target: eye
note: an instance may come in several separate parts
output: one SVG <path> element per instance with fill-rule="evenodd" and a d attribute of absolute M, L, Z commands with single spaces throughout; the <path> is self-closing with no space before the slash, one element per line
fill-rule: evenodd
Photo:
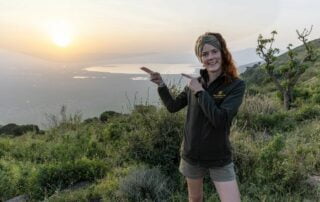
<path fill-rule="evenodd" d="M 215 50 L 212 50 L 213 55 L 214 54 L 218 53 L 218 50 L 214 49 Z"/>
<path fill-rule="evenodd" d="M 208 52 L 204 52 L 203 51 L 202 56 L 204 56 L 204 57 L 208 55 Z"/>

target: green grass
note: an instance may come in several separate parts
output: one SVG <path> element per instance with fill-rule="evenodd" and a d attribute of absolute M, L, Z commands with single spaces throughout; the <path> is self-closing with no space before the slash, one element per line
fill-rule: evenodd
<path fill-rule="evenodd" d="M 65 111 L 61 110 L 62 121 L 51 115 L 49 122 L 50 128 L 42 134 L 29 132 L 20 136 L 0 135 L 0 202 L 21 194 L 27 194 L 34 201 L 42 200 L 49 201 L 86 201 L 100 198 L 104 201 L 130 201 L 123 190 L 129 190 L 137 183 L 141 182 L 132 180 L 124 186 L 122 182 L 138 170 L 142 173 L 149 169 L 158 169 L 157 182 L 163 182 L 169 201 L 187 201 L 186 181 L 178 171 L 179 158 L 179 150 L 183 133 L 183 127 L 186 115 L 186 109 L 174 114 L 169 113 L 164 107 L 158 108 L 147 104 L 135 106 L 130 114 L 119 114 L 107 113 L 107 118 L 101 123 L 97 117 L 83 122 L 78 114 L 66 115 Z M 303 76 L 295 92 L 296 96 L 296 107 L 289 111 L 283 111 L 281 101 L 273 85 L 268 78 L 264 78 L 262 71 L 258 68 L 249 71 L 242 75 L 248 86 L 247 94 L 231 129 L 231 139 L 237 176 L 243 201 L 302 201 L 306 200 L 315 201 L 320 198 L 320 188 L 310 186 L 304 182 L 311 175 L 320 175 L 320 119 L 319 60 L 315 65 L 308 69 Z M 206 201 L 218 201 L 218 196 L 210 179 L 206 175 L 204 186 L 205 197 Z M 70 190 L 69 188 L 81 181 L 88 181 L 89 185 L 78 190 Z M 155 192 L 156 186 L 150 182 L 154 189 L 143 188 L 146 197 Z M 173 86 L 172 91 L 176 95 L 180 90 Z M 280 55 L 280 61 L 285 59 Z"/>

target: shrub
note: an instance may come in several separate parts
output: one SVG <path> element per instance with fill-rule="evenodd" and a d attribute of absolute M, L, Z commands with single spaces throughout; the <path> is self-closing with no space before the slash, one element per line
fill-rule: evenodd
<path fill-rule="evenodd" d="M 164 201 L 168 201 L 171 194 L 169 190 L 168 183 L 168 179 L 163 175 L 161 173 L 159 169 L 155 168 L 152 169 L 140 168 L 130 174 L 124 178 L 120 185 L 119 192 L 120 198 L 131 202 L 142 201 L 159 202 Z"/>
<path fill-rule="evenodd" d="M 34 197 L 40 199 L 47 195 L 48 196 L 52 195 L 56 190 L 60 190 L 72 185 L 78 182 L 83 181 L 93 181 L 101 178 L 105 176 L 107 168 L 104 162 L 96 160 L 81 159 L 74 162 L 70 162 L 55 164 L 47 164 L 42 166 L 39 171 L 36 180 L 38 190 L 33 190 Z"/>
<path fill-rule="evenodd" d="M 295 126 L 296 122 L 289 114 L 289 112 L 284 112 L 281 111 L 270 114 L 264 114 L 244 113 L 240 113 L 238 117 L 237 118 L 237 122 L 236 122 L 239 127 L 241 127 L 241 125 L 245 125 L 248 129 L 251 129 L 256 132 L 257 131 L 269 131 L 267 132 L 276 131 L 288 131 L 292 130 Z"/>
<path fill-rule="evenodd" d="M 0 199 L 1 201 L 10 198 L 8 197 L 13 197 L 16 193 L 18 189 L 15 186 L 12 173 L 11 173 L 9 168 L 1 164 L 0 165 Z"/>
<path fill-rule="evenodd" d="M 111 117 L 118 116 L 121 114 L 113 111 L 106 111 L 104 112 L 100 115 L 100 121 L 103 122 L 107 122 Z"/>
<path fill-rule="evenodd" d="M 19 136 L 25 133 L 30 131 L 38 133 L 40 132 L 39 127 L 36 125 L 22 125 L 20 126 L 16 124 L 12 123 L 10 123 L 0 128 L 0 134 L 7 134 L 12 135 Z"/>
<path fill-rule="evenodd" d="M 312 95 L 312 99 L 313 103 L 318 103 L 319 105 L 320 101 L 320 93 L 317 93 Z"/>
<path fill-rule="evenodd" d="M 283 112 L 278 112 L 280 113 L 275 113 L 268 115 L 260 115 L 256 117 L 255 123 L 260 130 L 266 129 L 270 130 L 274 129 L 280 131 L 287 131 L 291 130 L 295 127 L 295 123 L 288 114 L 289 113 Z"/>
<path fill-rule="evenodd" d="M 295 116 L 295 120 L 298 121 L 303 121 L 308 119 L 312 119 L 320 116 L 320 107 L 319 105 L 315 105 L 309 106 L 311 105 L 308 105 L 304 106 L 300 109 L 294 114 Z"/>
<path fill-rule="evenodd" d="M 104 132 L 104 137 L 108 139 L 106 140 L 113 141 L 119 139 L 127 130 L 126 124 L 125 123 L 117 122 L 112 122 L 114 123 L 109 123 L 106 128 L 105 128 L 103 132 Z"/>
<path fill-rule="evenodd" d="M 143 114 L 150 113 L 155 113 L 157 110 L 156 106 L 150 105 L 134 105 L 134 110 L 132 111 Z"/>
<path fill-rule="evenodd" d="M 30 163 L 14 161 L 9 161 L 1 160 L 0 163 L 0 201 L 4 201 L 8 199 L 12 198 L 18 195 L 24 194 L 28 194 L 31 186 L 32 186 L 31 180 L 30 180 L 34 174 L 34 169 L 32 165 Z"/>
<path fill-rule="evenodd" d="M 233 160 L 235 164 L 235 170 L 239 178 L 240 182 L 245 181 L 249 179 L 254 176 L 254 168 L 257 166 L 258 162 L 259 150 L 260 150 L 259 146 L 256 145 L 257 142 L 252 140 L 250 136 L 251 135 L 249 135 L 245 133 L 238 133 L 234 131 L 232 134 L 231 138 L 232 146 Z"/>
<path fill-rule="evenodd" d="M 46 125 L 47 128 L 53 128 L 67 130 L 74 130 L 78 128 L 81 123 L 82 117 L 82 113 L 79 111 L 78 111 L 73 114 L 67 114 L 67 107 L 64 105 L 62 105 L 60 110 L 60 114 L 59 115 L 51 114 L 45 114 L 45 116 L 48 122 Z"/>
<path fill-rule="evenodd" d="M 244 98 L 242 105 L 240 106 L 239 113 L 245 113 L 250 114 L 248 113 L 259 114 L 271 114 L 280 110 L 281 106 L 268 96 L 262 94 L 258 94 L 256 95 L 246 95 Z"/>
<path fill-rule="evenodd" d="M 181 142 L 182 136 L 184 116 L 182 113 L 178 113 L 172 114 L 168 112 L 164 109 L 158 111 L 160 112 L 145 114 L 144 116 L 140 116 L 136 115 L 138 128 L 130 132 L 127 137 L 125 141 L 129 143 L 124 149 L 125 149 L 124 153 L 128 155 L 128 159 L 132 159 L 141 162 L 145 163 L 153 167 L 156 166 L 160 166 L 162 171 L 169 176 L 174 174 L 173 170 L 176 170 L 179 162 L 179 150 Z"/>
<path fill-rule="evenodd" d="M 256 169 L 255 168 L 256 174 L 256 180 L 261 184 L 269 184 L 269 187 L 275 189 L 279 192 L 289 191 L 299 186 L 299 184 L 303 177 L 304 172 L 298 164 L 297 166 L 294 160 L 285 154 L 285 140 L 283 135 L 277 134 L 267 145 L 262 148 L 260 152 L 259 163 Z"/>
<path fill-rule="evenodd" d="M 101 120 L 99 118 L 95 117 L 91 118 L 89 118 L 84 120 L 83 122 L 86 124 L 99 122 Z"/>

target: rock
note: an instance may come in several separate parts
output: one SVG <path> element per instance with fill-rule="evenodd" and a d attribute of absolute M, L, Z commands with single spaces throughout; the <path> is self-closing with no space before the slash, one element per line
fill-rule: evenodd
<path fill-rule="evenodd" d="M 71 191 L 72 191 L 83 188 L 91 184 L 89 183 L 91 182 L 85 181 L 81 181 L 83 182 L 79 182 L 75 184 L 74 184 L 66 189 L 66 190 Z"/>
<path fill-rule="evenodd" d="M 306 183 L 313 187 L 317 187 L 318 185 L 320 188 L 320 176 L 313 175 L 315 176 L 309 176 L 307 180 L 306 179 Z"/>
<path fill-rule="evenodd" d="M 7 202 L 27 202 L 29 197 L 26 195 L 19 195 L 21 196 L 17 196 L 13 198 L 6 201 Z"/>

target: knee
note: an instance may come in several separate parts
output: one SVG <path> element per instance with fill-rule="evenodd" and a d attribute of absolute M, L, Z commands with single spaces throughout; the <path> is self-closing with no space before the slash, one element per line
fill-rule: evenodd
<path fill-rule="evenodd" d="M 203 199 L 202 195 L 189 195 L 189 202 L 202 202 L 202 197 Z"/>

